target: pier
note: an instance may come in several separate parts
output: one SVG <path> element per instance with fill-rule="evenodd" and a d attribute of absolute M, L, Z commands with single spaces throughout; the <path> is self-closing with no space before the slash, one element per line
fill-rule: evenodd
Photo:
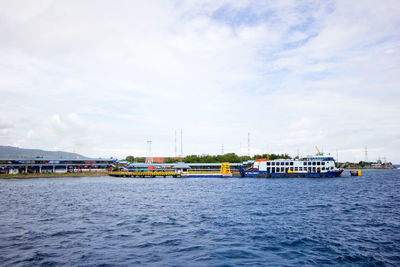
<path fill-rule="evenodd" d="M 142 178 L 149 177 L 153 178 L 156 177 L 179 177 L 182 175 L 181 174 L 175 171 L 114 171 L 116 172 L 111 172 L 107 174 L 114 177 L 138 177 Z"/>
<path fill-rule="evenodd" d="M 0 174 L 53 174 L 76 173 L 105 173 L 110 171 L 117 166 L 117 160 L 115 159 L 88 158 L 76 159 L 55 159 L 33 158 L 16 158 L 12 159 L 0 159 Z"/>

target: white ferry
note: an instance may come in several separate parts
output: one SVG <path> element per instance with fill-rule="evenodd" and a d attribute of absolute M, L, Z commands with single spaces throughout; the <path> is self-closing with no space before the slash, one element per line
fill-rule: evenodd
<path fill-rule="evenodd" d="M 321 152 L 314 156 L 308 156 L 298 160 L 292 160 L 280 159 L 274 160 L 260 159 L 256 159 L 251 167 L 246 170 L 239 166 L 239 170 L 242 177 L 265 178 L 302 177 L 308 177 L 312 178 L 323 177 L 336 177 L 341 176 L 343 169 L 336 168 L 334 158 L 330 156 L 324 156 Z"/>

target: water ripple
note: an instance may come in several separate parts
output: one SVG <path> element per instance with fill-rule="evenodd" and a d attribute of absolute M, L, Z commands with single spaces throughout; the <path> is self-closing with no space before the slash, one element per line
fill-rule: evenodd
<path fill-rule="evenodd" d="M 347 265 L 386 266 L 400 266 L 400 196 L 397 191 L 400 186 L 400 171 L 366 171 L 362 177 L 329 179 L 148 179 L 83 178 L 79 179 L 58 178 L 54 179 L 0 180 L 0 262 L 5 265 L 28 266 L 85 266 L 89 265 L 114 266 L 148 265 L 155 266 L 238 266 Z"/>

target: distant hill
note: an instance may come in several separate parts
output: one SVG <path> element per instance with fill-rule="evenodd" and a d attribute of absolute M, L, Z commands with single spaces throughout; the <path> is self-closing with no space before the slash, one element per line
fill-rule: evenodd
<path fill-rule="evenodd" d="M 60 151 L 48 151 L 37 149 L 25 149 L 16 147 L 8 146 L 0 146 L 0 158 L 4 159 L 7 158 L 34 158 L 38 157 L 49 158 L 66 158 L 73 159 L 86 158 L 86 157 L 79 154 L 75 153 Z"/>

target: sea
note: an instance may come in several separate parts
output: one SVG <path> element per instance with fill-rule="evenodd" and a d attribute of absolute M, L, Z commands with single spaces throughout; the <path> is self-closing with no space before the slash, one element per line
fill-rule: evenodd
<path fill-rule="evenodd" d="M 300 266 L 400 266 L 400 170 L 366 170 L 361 177 L 351 177 L 347 172 L 341 178 L 313 178 L 252 179 L 240 178 L 221 179 L 213 178 L 124 178 L 102 177 L 22 179 L 0 179 L 0 266 Z"/>

